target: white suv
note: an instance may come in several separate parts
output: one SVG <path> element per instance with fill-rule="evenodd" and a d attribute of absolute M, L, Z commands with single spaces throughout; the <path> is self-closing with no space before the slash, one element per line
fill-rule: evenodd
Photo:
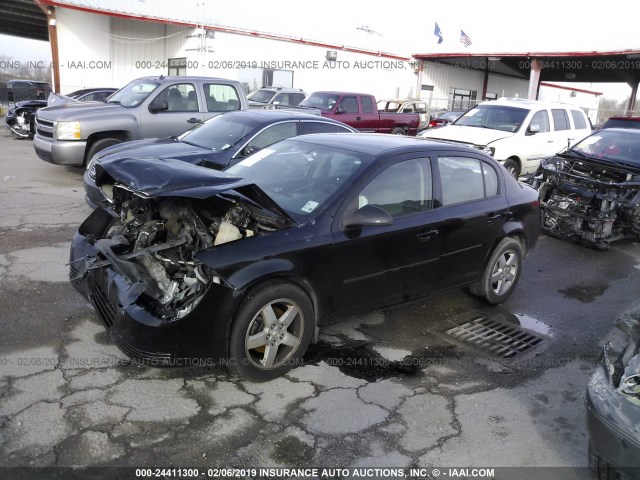
<path fill-rule="evenodd" d="M 573 105 L 545 103 L 540 101 L 512 98 L 502 98 L 497 100 L 480 103 L 448 126 L 423 132 L 420 137 L 445 140 L 468 144 L 485 151 L 502 163 L 516 177 L 535 172 L 541 159 L 551 156 L 592 133 L 591 123 L 582 109 Z"/>

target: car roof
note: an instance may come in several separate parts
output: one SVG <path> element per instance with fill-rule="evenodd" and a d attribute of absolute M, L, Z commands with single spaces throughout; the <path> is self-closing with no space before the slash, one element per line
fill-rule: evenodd
<path fill-rule="evenodd" d="M 554 108 L 571 108 L 575 110 L 581 109 L 575 105 L 567 103 L 551 102 L 545 102 L 537 100 L 517 97 L 501 97 L 495 100 L 485 101 L 478 104 L 479 105 L 487 106 L 494 105 L 518 107 L 531 108 L 537 107 Z"/>
<path fill-rule="evenodd" d="M 640 116 L 613 116 L 608 119 L 609 120 L 614 120 L 633 121 L 640 121 Z"/>
<path fill-rule="evenodd" d="M 591 135 L 597 135 L 602 133 L 603 132 L 610 132 L 617 133 L 615 132 L 633 135 L 640 135 L 640 129 L 630 128 L 605 128 L 607 129 L 602 129 L 595 132 Z"/>
<path fill-rule="evenodd" d="M 140 77 L 134 80 L 149 80 L 163 82 L 171 82 L 179 80 L 190 81 L 213 81 L 231 83 L 235 84 L 238 83 L 236 80 L 232 80 L 225 78 L 216 77 L 194 76 L 148 76 L 146 77 Z"/>
<path fill-rule="evenodd" d="M 317 91 L 312 93 L 313 94 L 330 94 L 344 96 L 348 95 L 365 96 L 372 96 L 372 95 L 364 93 L 349 92 L 341 91 Z"/>
<path fill-rule="evenodd" d="M 290 87 L 281 87 L 265 86 L 258 89 L 260 90 L 275 91 L 289 93 L 305 93 L 302 89 Z"/>
<path fill-rule="evenodd" d="M 310 120 L 325 123 L 329 123 L 346 127 L 347 128 L 353 128 L 336 120 L 305 112 L 301 112 L 296 110 L 276 109 L 251 109 L 247 110 L 238 110 L 225 113 L 224 116 L 230 118 L 236 117 L 256 125 L 269 121 L 290 120 Z"/>
<path fill-rule="evenodd" d="M 400 135 L 367 133 L 360 133 L 347 135 L 339 133 L 320 133 L 289 138 L 290 141 L 297 141 L 342 149 L 373 156 L 378 156 L 395 151 L 401 153 L 419 150 L 430 151 L 440 150 L 482 153 L 482 151 L 459 144 L 425 139 Z"/>

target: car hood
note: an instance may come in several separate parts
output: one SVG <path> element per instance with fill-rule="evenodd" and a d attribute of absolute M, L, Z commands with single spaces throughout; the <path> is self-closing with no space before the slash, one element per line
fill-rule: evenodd
<path fill-rule="evenodd" d="M 74 101 L 57 105 L 49 106 L 38 111 L 38 118 L 50 121 L 78 121 L 87 120 L 95 118 L 98 119 L 106 115 L 110 115 L 117 112 L 126 112 L 131 109 L 126 108 L 116 104 L 111 104 L 96 102 L 85 102 Z"/>
<path fill-rule="evenodd" d="M 184 197 L 198 199 L 205 199 L 223 193 L 235 191 L 254 202 L 259 206 L 276 214 L 295 224 L 292 218 L 283 210 L 258 186 L 243 179 L 223 172 L 189 164 L 176 159 L 132 158 L 120 158 L 116 159 L 107 159 L 96 166 L 97 179 L 104 178 L 104 171 L 117 183 L 134 192 L 145 197 Z M 97 185 L 101 185 L 102 181 L 96 181 Z"/>
<path fill-rule="evenodd" d="M 483 128 L 458 125 L 447 125 L 433 130 L 429 130 L 422 136 L 425 138 L 445 140 L 484 146 L 501 139 L 513 136 L 513 132 L 507 132 L 499 130 Z"/>
<path fill-rule="evenodd" d="M 108 148 L 100 152 L 98 158 L 100 162 L 107 159 L 126 158 L 133 158 L 178 159 L 190 163 L 199 164 L 205 155 L 209 160 L 217 153 L 222 153 L 184 143 L 173 137 L 158 139 L 145 139 L 118 144 Z"/>
<path fill-rule="evenodd" d="M 51 92 L 47 99 L 47 106 L 59 106 L 68 103 L 77 102 L 79 101 L 71 97 L 53 92 Z"/>

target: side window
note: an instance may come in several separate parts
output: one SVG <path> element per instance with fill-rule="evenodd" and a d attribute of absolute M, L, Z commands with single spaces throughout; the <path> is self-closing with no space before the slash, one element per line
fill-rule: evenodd
<path fill-rule="evenodd" d="M 415 109 L 416 113 L 420 113 L 423 114 L 427 113 L 427 109 L 426 104 L 422 103 L 416 103 L 415 105 Z"/>
<path fill-rule="evenodd" d="M 554 131 L 566 130 L 570 129 L 570 127 L 567 112 L 563 109 L 551 109 L 554 125 Z"/>
<path fill-rule="evenodd" d="M 584 115 L 582 112 L 575 110 L 570 110 L 571 113 L 575 127 L 575 129 L 587 129 L 587 125 L 585 120 Z"/>
<path fill-rule="evenodd" d="M 253 147 L 264 148 L 277 142 L 297 135 L 297 126 L 296 122 L 287 122 L 270 126 L 261 132 L 252 139 L 246 147 Z"/>
<path fill-rule="evenodd" d="M 379 206 L 388 212 L 392 217 L 396 218 L 421 212 L 432 208 L 432 179 L 429 159 L 423 158 L 403 161 L 392 165 L 380 173 L 358 194 L 358 209 L 370 203 Z"/>
<path fill-rule="evenodd" d="M 540 132 L 550 132 L 550 125 L 549 118 L 548 114 L 546 110 L 541 110 L 534 114 L 530 122 L 529 127 L 532 125 L 538 125 L 540 128 Z"/>
<path fill-rule="evenodd" d="M 484 180 L 485 192 L 485 196 L 488 197 L 494 196 L 498 194 L 498 178 L 495 170 L 485 162 L 482 162 L 482 167 Z"/>
<path fill-rule="evenodd" d="M 216 84 L 204 84 L 205 99 L 208 112 L 219 111 L 225 111 L 240 110 L 240 101 L 236 90 L 233 86 Z"/>
<path fill-rule="evenodd" d="M 331 123 L 323 122 L 304 121 L 299 124 L 300 128 L 299 129 L 300 135 L 318 133 L 333 133 L 338 131 L 337 126 Z"/>
<path fill-rule="evenodd" d="M 354 97 L 344 97 L 340 104 L 340 108 L 343 113 L 358 113 L 359 111 L 358 106 L 357 99 L 354 95 Z"/>
<path fill-rule="evenodd" d="M 361 96 L 362 112 L 365 113 L 372 113 L 375 111 L 374 108 L 373 101 L 371 97 L 363 96 L 362 98 Z"/>
<path fill-rule="evenodd" d="M 281 105 L 286 106 L 290 106 L 290 102 L 289 95 L 285 93 L 279 93 L 275 98 L 272 103 L 278 102 L 280 106 Z"/>
<path fill-rule="evenodd" d="M 189 112 L 198 111 L 197 95 L 194 85 L 189 83 L 184 83 L 182 84 L 175 84 L 165 88 L 154 100 L 154 102 L 166 102 L 168 106 L 168 110 L 158 113 L 173 112 Z"/>
<path fill-rule="evenodd" d="M 301 93 L 291 93 L 289 94 L 290 100 L 290 105 L 293 106 L 297 106 L 305 99 L 305 95 Z"/>
<path fill-rule="evenodd" d="M 451 205 L 481 199 L 485 197 L 484 178 L 484 174 L 482 170 L 481 161 L 477 159 L 461 157 L 438 157 L 438 163 L 440 174 L 442 190 L 442 200 L 443 206 Z"/>

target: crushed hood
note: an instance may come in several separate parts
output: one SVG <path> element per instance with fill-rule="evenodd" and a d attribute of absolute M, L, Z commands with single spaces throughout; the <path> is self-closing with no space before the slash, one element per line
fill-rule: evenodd
<path fill-rule="evenodd" d="M 424 134 L 424 138 L 437 139 L 484 146 L 501 139 L 513 136 L 515 133 L 493 129 L 456 125 L 448 125 L 433 130 L 429 130 Z"/>
<path fill-rule="evenodd" d="M 176 159 L 136 158 L 118 158 L 114 159 L 106 159 L 96 166 L 96 185 L 104 184 L 104 173 L 108 174 L 114 181 L 132 191 L 145 197 L 183 197 L 199 199 L 205 199 L 225 192 L 234 191 L 246 197 L 258 205 L 294 223 L 290 216 L 283 210 L 261 189 L 256 185 L 241 178 L 230 175 L 224 172 L 190 164 Z"/>

